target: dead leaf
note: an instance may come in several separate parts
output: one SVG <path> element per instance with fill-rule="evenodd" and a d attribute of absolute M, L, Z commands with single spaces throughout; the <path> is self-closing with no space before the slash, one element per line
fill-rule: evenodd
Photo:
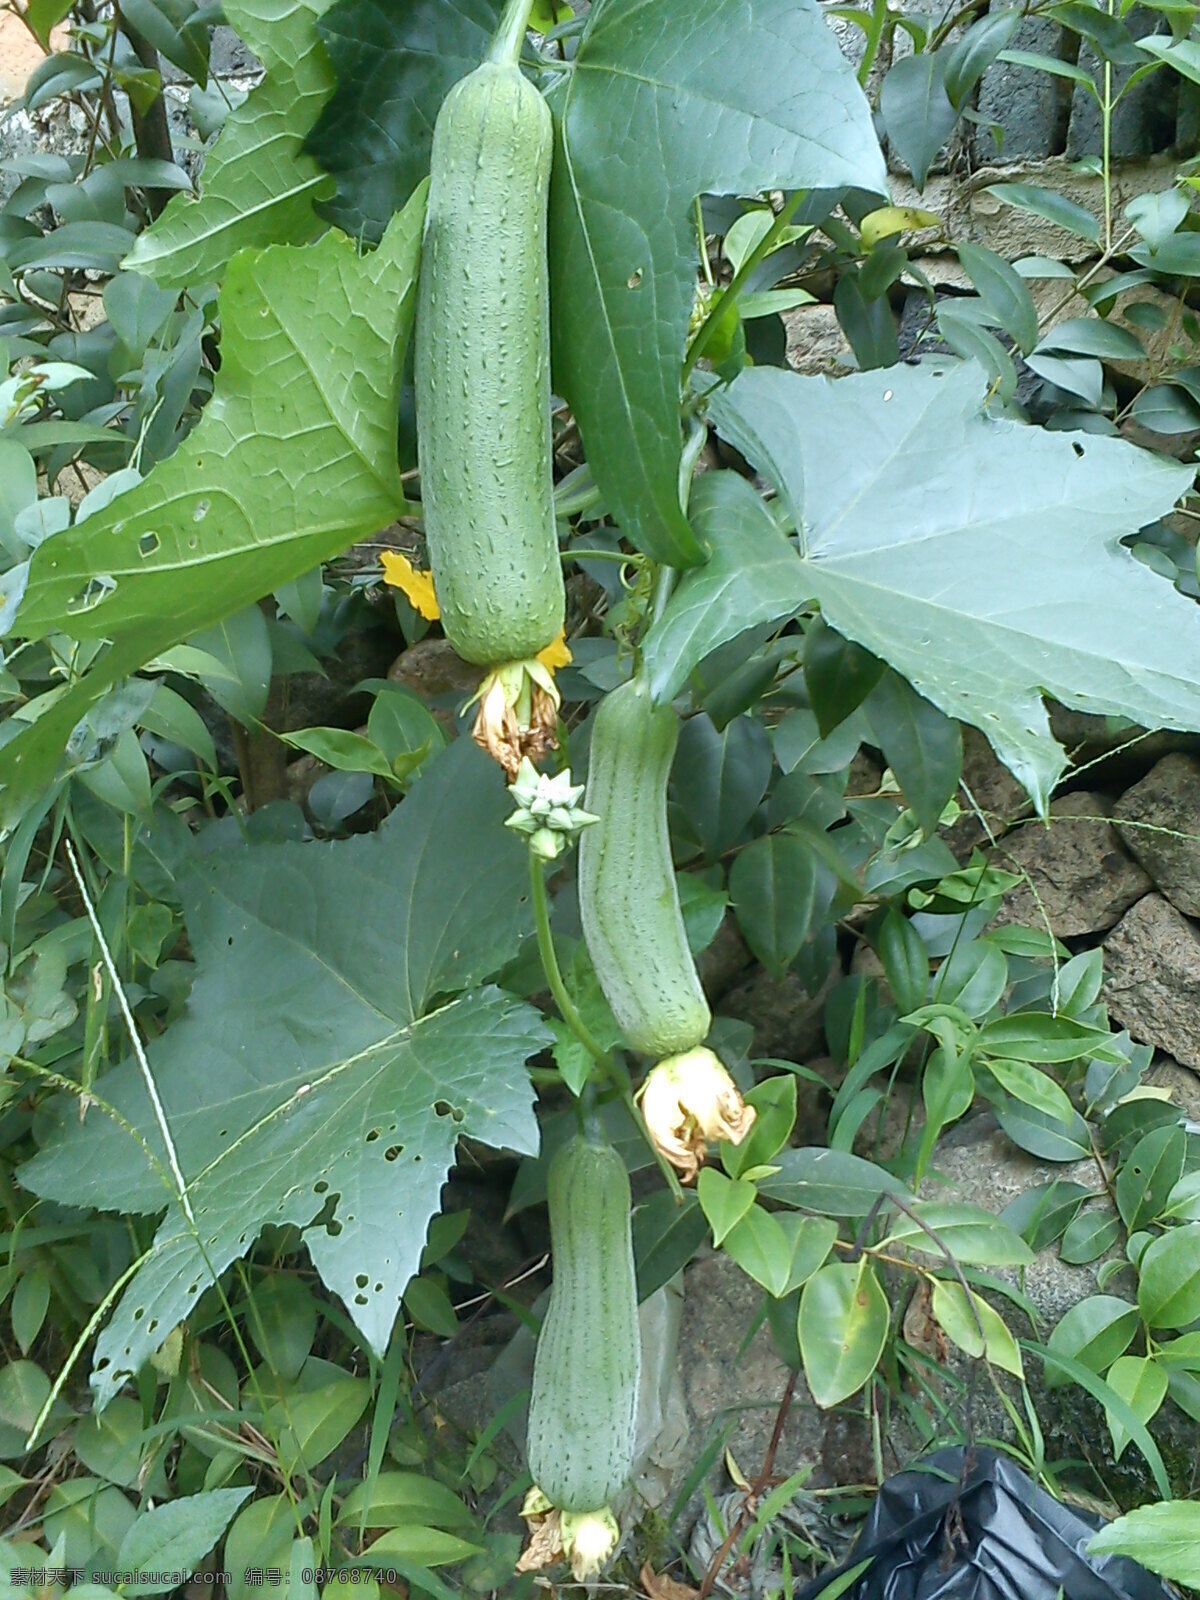
<path fill-rule="evenodd" d="M 648 1600 L 696 1600 L 700 1590 L 663 1574 L 656 1574 L 648 1561 L 639 1572 L 639 1580 Z"/>

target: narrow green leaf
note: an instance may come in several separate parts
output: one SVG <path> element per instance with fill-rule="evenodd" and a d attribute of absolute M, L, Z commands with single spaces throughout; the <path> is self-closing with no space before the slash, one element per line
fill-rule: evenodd
<path fill-rule="evenodd" d="M 1038 216 L 1094 244 L 1099 244 L 1100 229 L 1098 220 L 1086 209 L 1054 190 L 1035 185 L 1019 183 L 990 184 L 985 191 L 1014 206 Z"/>
<path fill-rule="evenodd" d="M 1171 1228 L 1152 1242 L 1139 1261 L 1138 1309 L 1149 1328 L 1183 1329 L 1200 1317 L 1200 1223 Z"/>
<path fill-rule="evenodd" d="M 1138 1308 L 1115 1296 L 1092 1295 L 1068 1309 L 1050 1334 L 1048 1348 L 1054 1353 L 1067 1356 L 1098 1373 L 1105 1371 L 1128 1347 L 1138 1329 Z M 1046 1376 L 1047 1387 L 1059 1387 L 1065 1380 L 1058 1374 L 1048 1370 Z"/>
<path fill-rule="evenodd" d="M 756 1190 L 753 1183 L 732 1179 L 712 1166 L 701 1169 L 697 1183 L 697 1193 L 701 1208 L 712 1230 L 714 1247 L 719 1248 L 728 1236 L 755 1204 Z"/>
<path fill-rule="evenodd" d="M 1106 1380 L 1143 1423 L 1149 1423 L 1157 1413 L 1167 1395 L 1168 1382 L 1167 1371 L 1152 1358 L 1141 1356 L 1121 1356 L 1109 1367 Z M 1119 1462 L 1131 1438 L 1118 1417 L 1110 1414 L 1107 1418 L 1113 1443 L 1114 1461 Z"/>

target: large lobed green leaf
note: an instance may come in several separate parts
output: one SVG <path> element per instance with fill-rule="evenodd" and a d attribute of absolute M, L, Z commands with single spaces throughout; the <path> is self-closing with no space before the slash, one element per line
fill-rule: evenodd
<path fill-rule="evenodd" d="M 183 193 L 172 198 L 162 215 L 138 239 L 122 264 L 174 289 L 221 278 L 237 250 L 278 243 L 303 244 L 319 235 L 324 225 L 313 204 L 333 191 L 333 181 L 312 156 L 302 152 L 304 139 L 335 83 L 333 68 L 318 37 L 316 22 L 331 0 L 287 0 L 281 5 L 258 0 L 225 0 L 225 17 L 265 65 L 265 77 L 241 106 L 231 111 L 204 165 L 199 199 Z"/>
<path fill-rule="evenodd" d="M 299 1226 L 323 1280 L 342 1297 L 368 1345 L 382 1356 L 405 1285 L 413 1274 L 460 1134 L 527 1154 L 537 1151 L 537 1130 L 525 1060 L 551 1038 L 538 1012 L 482 981 L 513 955 L 530 925 L 525 851 L 502 825 L 508 802 L 500 775 L 469 741 L 459 741 L 428 767 L 411 794 L 376 834 L 333 843 L 243 846 L 198 864 L 180 885 L 198 973 L 185 1016 L 150 1048 L 150 1063 L 183 1171 L 198 1234 L 172 1197 L 165 1152 L 136 1063 L 127 1062 L 102 1079 L 97 1092 L 126 1125 L 94 1106 L 80 1125 L 73 1100 L 60 1103 L 41 1152 L 22 1171 L 23 1185 L 73 1206 L 166 1214 L 151 1248 L 98 1343 L 94 1383 L 102 1404 L 144 1363 L 219 1272 L 244 1253 L 266 1223 Z"/>
<path fill-rule="evenodd" d="M 85 522 L 48 539 L 34 554 L 28 588 L 13 632 L 35 639 L 58 630 L 78 639 L 109 638 L 113 647 L 32 726 L 0 751 L 4 817 L 10 822 L 47 782 L 70 731 L 112 684 L 167 648 L 289 581 L 395 519 L 404 503 L 394 444 L 402 364 L 412 320 L 424 203 L 423 190 L 392 223 L 378 251 L 361 257 L 351 242 L 334 234 L 304 249 L 281 246 L 237 256 L 221 293 L 222 361 L 212 398 L 186 442 L 142 482 Z"/>
<path fill-rule="evenodd" d="M 701 193 L 752 193 L 770 188 L 834 189 L 855 186 L 886 195 L 886 173 L 865 97 L 814 0 L 606 0 L 594 7 L 568 79 L 550 98 L 559 122 L 550 211 L 555 383 L 576 412 L 595 476 L 621 528 L 639 547 L 675 565 L 695 565 L 704 554 L 679 504 L 679 374 L 696 279 L 693 201 Z"/>
<path fill-rule="evenodd" d="M 768 368 L 749 369 L 710 403 L 717 429 L 778 486 L 796 522 L 804 584 L 833 628 L 889 663 L 944 713 L 979 727 L 1043 812 L 1067 761 L 1050 731 L 1042 693 L 1080 710 L 1124 716 L 1144 726 L 1200 730 L 1200 611 L 1121 547 L 1120 538 L 1168 512 L 1191 484 L 1192 470 L 1119 440 L 1044 431 L 985 414 L 986 375 L 970 362 L 856 374 L 835 382 Z M 781 596 L 780 616 L 789 615 L 793 598 Z"/>

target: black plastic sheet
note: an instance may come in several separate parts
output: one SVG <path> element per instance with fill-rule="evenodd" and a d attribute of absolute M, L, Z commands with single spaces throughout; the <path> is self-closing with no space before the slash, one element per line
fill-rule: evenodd
<path fill-rule="evenodd" d="M 1089 1557 L 1085 1546 L 1103 1523 L 1055 1500 L 1009 1459 L 990 1450 L 950 1448 L 932 1454 L 918 1467 L 886 1479 L 850 1555 L 838 1570 L 826 1573 L 799 1593 L 796 1600 L 814 1600 L 842 1574 L 870 1556 L 871 1565 L 842 1592 L 841 1600 L 1059 1600 L 1170 1600 L 1174 1591 L 1137 1563 L 1122 1557 Z"/>

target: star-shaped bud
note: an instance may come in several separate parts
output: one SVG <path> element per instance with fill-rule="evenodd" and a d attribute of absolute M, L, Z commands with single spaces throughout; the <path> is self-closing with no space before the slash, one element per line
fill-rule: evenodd
<path fill-rule="evenodd" d="M 569 768 L 553 776 L 538 772 L 528 757 L 524 757 L 509 788 L 517 807 L 506 820 L 506 825 L 528 837 L 531 852 L 545 860 L 553 860 L 567 850 L 578 833 L 599 819 L 578 806 L 585 790 L 583 785 L 572 785 Z"/>
<path fill-rule="evenodd" d="M 756 1120 L 756 1109 L 745 1104 L 738 1088 L 715 1053 L 701 1046 L 657 1063 L 638 1092 L 645 1124 L 657 1148 L 679 1171 L 685 1182 L 694 1180 L 704 1159 L 706 1143 L 718 1139 L 740 1144 Z"/>

